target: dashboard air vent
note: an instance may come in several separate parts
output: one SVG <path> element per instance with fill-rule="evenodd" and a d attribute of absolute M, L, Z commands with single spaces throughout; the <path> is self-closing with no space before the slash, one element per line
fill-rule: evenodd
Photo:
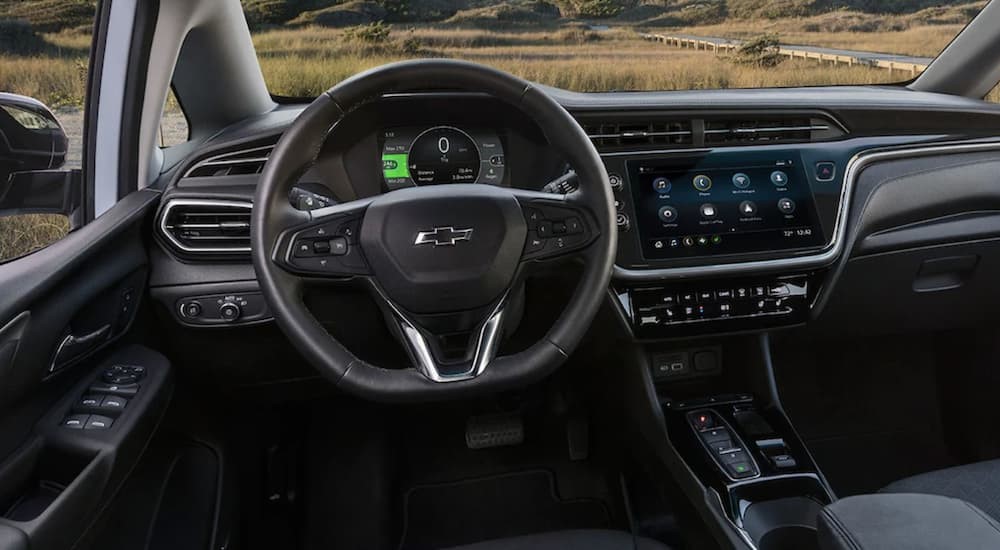
<path fill-rule="evenodd" d="M 704 139 L 705 145 L 735 145 L 785 143 L 802 143 L 836 138 L 843 135 L 839 128 L 829 121 L 819 118 L 804 116 L 800 117 L 774 117 L 727 119 L 705 119 Z"/>
<path fill-rule="evenodd" d="M 693 141 L 691 122 L 687 120 L 667 121 L 598 123 L 583 123 L 584 129 L 595 145 L 600 148 L 609 147 L 626 147 L 639 148 L 661 146 L 680 146 L 691 145 Z"/>
<path fill-rule="evenodd" d="M 252 205 L 248 202 L 217 200 L 176 199 L 168 201 L 161 214 L 159 228 L 161 233 L 171 247 L 184 254 L 245 254 L 250 252 L 250 220 Z"/>
<path fill-rule="evenodd" d="M 258 174 L 262 172 L 264 165 L 274 147 L 275 139 L 271 143 L 220 154 L 206 158 L 198 162 L 186 172 L 185 177 L 210 177 Z"/>

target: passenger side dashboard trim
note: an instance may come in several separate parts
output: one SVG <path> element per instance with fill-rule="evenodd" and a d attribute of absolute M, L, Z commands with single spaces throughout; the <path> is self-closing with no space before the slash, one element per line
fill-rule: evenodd
<path fill-rule="evenodd" d="M 857 178 L 863 169 L 874 162 L 911 157 L 918 157 L 941 154 L 1000 150 L 1000 141 L 983 142 L 960 142 L 914 147 L 869 149 L 856 154 L 847 163 L 832 240 L 819 253 L 795 257 L 702 266 L 652 269 L 627 269 L 616 265 L 614 269 L 614 280 L 630 282 L 642 282 L 719 276 L 744 275 L 785 270 L 792 271 L 813 269 L 830 265 L 837 260 L 845 249 L 849 215 L 849 208 Z M 650 154 L 646 151 L 636 154 Z"/>

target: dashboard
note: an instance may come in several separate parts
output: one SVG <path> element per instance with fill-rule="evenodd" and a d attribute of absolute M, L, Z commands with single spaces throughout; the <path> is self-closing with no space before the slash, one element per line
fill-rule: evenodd
<path fill-rule="evenodd" d="M 964 251 L 954 252 L 930 268 L 889 258 L 910 244 L 933 245 L 946 225 L 960 242 L 975 223 L 997 228 L 969 214 L 979 203 L 963 203 L 962 193 L 946 193 L 942 180 L 910 183 L 883 212 L 877 222 L 867 224 L 861 214 L 871 211 L 869 201 L 878 186 L 907 174 L 907 165 L 885 174 L 871 167 L 893 159 L 966 149 L 952 144 L 985 141 L 986 148 L 1000 123 L 998 108 L 974 101 L 898 90 L 850 88 L 618 94 L 579 94 L 549 90 L 591 136 L 605 163 L 617 209 L 619 238 L 613 291 L 637 339 L 646 340 L 793 325 L 855 302 L 834 292 L 861 292 L 867 282 L 895 274 L 901 283 L 868 300 L 912 301 L 912 290 L 966 277 Z M 301 177 L 300 186 L 316 192 L 298 206 L 307 209 L 328 202 L 344 202 L 419 185 L 482 184 L 540 190 L 571 168 L 546 139 L 544 129 L 515 109 L 484 95 L 461 93 L 419 93 L 388 96 L 350 113 L 329 136 L 313 168 Z M 174 313 L 193 292 L 225 298 L 236 287 L 247 304 L 254 305 L 253 274 L 245 245 L 198 251 L 205 241 L 190 241 L 190 250 L 177 247 L 170 234 L 171 216 L 215 219 L 224 207 L 243 217 L 247 213 L 264 157 L 300 107 L 287 106 L 259 120 L 222 132 L 183 164 L 166 185 L 156 236 L 162 245 L 151 281 Z M 869 243 L 877 243 L 879 271 L 861 272 L 857 266 Z M 230 320 L 203 317 L 203 324 L 229 324 Z M 915 161 L 924 171 L 946 164 Z M 933 261 L 931 249 L 914 257 Z M 927 270 L 928 282 L 910 280 Z M 201 325 L 190 318 L 179 318 L 182 325 Z M 928 311 L 940 309 L 936 303 L 921 302 Z M 948 186 L 973 185 L 959 178 Z M 867 181 L 868 174 L 881 174 L 877 181 Z"/>

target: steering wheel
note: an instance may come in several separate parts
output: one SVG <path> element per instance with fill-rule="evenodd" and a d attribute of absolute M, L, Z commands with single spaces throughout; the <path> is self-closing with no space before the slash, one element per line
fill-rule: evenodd
<path fill-rule="evenodd" d="M 477 64 L 452 60 L 422 60 L 388 64 L 349 78 L 318 97 L 300 114 L 270 154 L 256 191 L 251 226 L 252 259 L 260 287 L 279 327 L 309 362 L 341 388 L 367 398 L 384 401 L 414 401 L 457 398 L 514 388 L 542 379 L 566 360 L 585 334 L 606 295 L 616 252 L 615 208 L 604 165 L 590 139 L 564 108 L 538 88 L 515 76 Z M 359 107 L 393 92 L 439 89 L 486 93 L 519 109 L 538 123 L 551 143 L 577 172 L 578 190 L 561 195 L 479 184 L 454 184 L 414 187 L 306 212 L 295 210 L 288 197 L 299 176 L 313 164 L 322 145 L 343 117 Z M 303 291 L 311 281 L 358 279 L 368 285 L 409 354 L 413 367 L 404 369 L 381 368 L 358 358 L 327 332 L 304 304 Z M 570 301 L 543 338 L 521 352 L 498 356 L 510 294 L 533 264 L 571 256 L 584 260 L 580 279 Z M 455 334 L 469 340 L 455 348 Z"/>

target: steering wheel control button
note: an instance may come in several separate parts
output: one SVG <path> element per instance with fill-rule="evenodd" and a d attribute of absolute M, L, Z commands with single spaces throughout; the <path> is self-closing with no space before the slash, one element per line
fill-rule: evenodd
<path fill-rule="evenodd" d="M 655 192 L 661 195 L 665 195 L 670 193 L 672 189 L 672 184 L 670 180 L 664 177 L 659 177 L 653 180 L 653 188 Z"/>
<path fill-rule="evenodd" d="M 834 180 L 836 176 L 836 163 L 828 161 L 824 161 L 822 162 L 817 162 L 815 166 L 815 177 L 818 182 L 829 182 Z"/>
<path fill-rule="evenodd" d="M 70 429 L 84 429 L 90 416 L 85 414 L 75 414 L 66 417 L 61 424 L 62 427 Z"/>
<path fill-rule="evenodd" d="M 780 187 L 784 187 L 788 185 L 788 177 L 785 171 L 777 170 L 772 172 L 770 177 L 771 181 L 775 186 Z"/>
<path fill-rule="evenodd" d="M 712 187 L 713 183 L 710 177 L 706 175 L 698 175 L 693 178 L 692 183 L 695 189 L 701 192 L 708 192 Z"/>
<path fill-rule="evenodd" d="M 665 223 L 675 223 L 677 219 L 678 215 L 678 211 L 675 207 L 671 206 L 664 206 L 659 209 L 658 214 L 660 220 Z"/>
<path fill-rule="evenodd" d="M 526 255 L 533 254 L 540 252 L 545 248 L 546 241 L 538 236 L 536 233 L 529 233 L 527 238 L 524 252 Z"/>
<path fill-rule="evenodd" d="M 794 213 L 796 206 L 795 202 L 788 198 L 780 198 L 777 204 L 779 211 L 787 215 Z"/>
<path fill-rule="evenodd" d="M 751 183 L 750 177 L 744 173 L 738 173 L 733 175 L 732 182 L 735 187 L 739 189 L 745 189 L 749 187 Z"/>
<path fill-rule="evenodd" d="M 614 173 L 609 173 L 609 183 L 612 189 L 617 192 L 622 190 L 624 185 L 624 181 L 621 175 Z"/>
<path fill-rule="evenodd" d="M 100 415 L 92 415 L 88 418 L 84 430 L 102 430 L 109 429 L 112 425 L 114 421 L 112 418 Z"/>
<path fill-rule="evenodd" d="M 553 228 L 552 222 L 548 221 L 540 221 L 538 224 L 536 229 L 538 236 L 544 239 L 552 237 L 554 233 Z"/>
<path fill-rule="evenodd" d="M 222 320 L 229 322 L 237 321 L 242 314 L 242 310 L 239 305 L 233 302 L 224 302 L 219 308 L 219 315 Z"/>
<path fill-rule="evenodd" d="M 580 219 L 575 217 L 571 217 L 566 220 L 564 225 L 567 233 L 571 234 L 575 234 L 582 233 L 584 229 Z"/>
<path fill-rule="evenodd" d="M 349 249 L 348 240 L 344 237 L 335 237 L 328 242 L 329 249 L 329 253 L 335 256 L 342 256 L 347 254 Z"/>
<path fill-rule="evenodd" d="M 700 211 L 701 215 L 704 219 L 709 220 L 716 219 L 718 212 L 714 204 L 709 203 L 701 204 Z"/>

